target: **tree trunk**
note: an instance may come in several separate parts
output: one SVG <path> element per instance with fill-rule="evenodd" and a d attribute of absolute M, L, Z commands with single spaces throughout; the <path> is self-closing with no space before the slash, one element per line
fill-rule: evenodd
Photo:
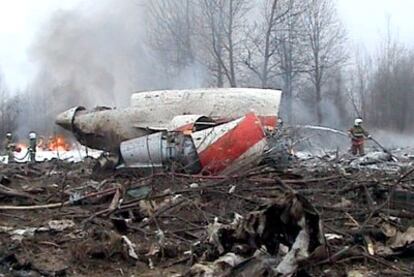
<path fill-rule="evenodd" d="M 317 122 L 319 125 L 322 124 L 323 117 L 322 112 L 322 100 L 321 89 L 321 85 L 318 81 L 315 85 L 316 98 L 316 102 Z"/>
<path fill-rule="evenodd" d="M 268 77 L 269 71 L 268 66 L 269 68 L 270 50 L 271 36 L 274 25 L 274 20 L 275 12 L 278 0 L 273 0 L 269 21 L 266 32 L 265 39 L 264 59 L 262 71 L 261 86 L 263 88 L 267 88 Z"/>
<path fill-rule="evenodd" d="M 216 65 L 218 66 L 217 75 L 217 87 L 222 88 L 224 86 L 223 71 L 222 65 L 219 63 Z"/>
<path fill-rule="evenodd" d="M 286 74 L 284 78 L 284 90 L 283 92 L 285 100 L 285 116 L 284 121 L 287 122 L 292 123 L 293 121 L 293 97 L 291 79 L 289 75 L 290 74 Z"/>
<path fill-rule="evenodd" d="M 235 74 L 234 55 L 233 36 L 233 19 L 234 21 L 233 14 L 233 0 L 229 0 L 229 22 L 228 29 L 229 57 L 230 76 L 229 80 L 231 88 L 232 87 L 237 87 L 236 79 Z"/>

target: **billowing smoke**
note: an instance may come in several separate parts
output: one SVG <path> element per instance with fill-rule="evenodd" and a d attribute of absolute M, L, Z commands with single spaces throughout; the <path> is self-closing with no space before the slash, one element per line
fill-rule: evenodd
<path fill-rule="evenodd" d="M 41 132 L 50 133 L 51 128 L 56 128 L 53 122 L 55 115 L 73 106 L 82 105 L 90 108 L 99 105 L 123 107 L 127 105 L 132 92 L 139 90 L 156 89 L 175 87 L 177 82 L 160 75 L 162 71 L 157 70 L 156 59 L 146 43 L 146 28 L 144 8 L 140 5 L 140 1 L 130 0 L 103 0 L 98 3 L 92 0 L 86 2 L 74 10 L 56 12 L 42 28 L 29 53 L 32 60 L 39 68 L 38 73 L 25 94 L 22 105 L 25 109 L 21 114 L 18 132 L 22 137 L 32 129 Z M 182 79 L 193 79 L 191 86 L 196 86 L 198 81 L 190 76 L 186 78 L 181 75 Z"/>

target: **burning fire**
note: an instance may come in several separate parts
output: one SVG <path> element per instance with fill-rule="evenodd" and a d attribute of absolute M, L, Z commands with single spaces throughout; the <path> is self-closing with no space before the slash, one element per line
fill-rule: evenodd
<path fill-rule="evenodd" d="M 23 151 L 24 153 L 27 149 L 27 145 L 23 143 L 18 143 L 17 145 L 16 143 L 15 152 L 19 153 Z"/>
<path fill-rule="evenodd" d="M 71 147 L 70 146 L 70 145 L 63 136 L 58 135 L 50 138 L 49 139 L 47 146 L 47 149 L 53 151 L 69 151 Z"/>

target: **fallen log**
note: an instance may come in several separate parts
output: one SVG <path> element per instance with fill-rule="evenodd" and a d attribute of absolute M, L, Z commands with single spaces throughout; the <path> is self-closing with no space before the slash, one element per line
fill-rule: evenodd
<path fill-rule="evenodd" d="M 34 199 L 34 196 L 30 195 L 30 194 L 14 190 L 15 189 L 11 189 L 2 185 L 0 185 L 0 195 L 3 195 L 13 197 L 18 197 L 23 198 Z"/>
<path fill-rule="evenodd" d="M 57 208 L 74 204 L 74 202 L 68 200 L 68 201 L 56 203 L 47 204 L 41 205 L 21 206 L 16 206 L 6 205 L 0 206 L 0 210 L 33 210 L 46 209 L 50 209 Z M 86 195 L 82 197 L 77 200 L 78 201 L 97 196 L 101 196 L 114 194 L 118 189 L 116 188 L 112 188 L 114 189 L 109 189 L 101 192 L 91 193 Z"/>

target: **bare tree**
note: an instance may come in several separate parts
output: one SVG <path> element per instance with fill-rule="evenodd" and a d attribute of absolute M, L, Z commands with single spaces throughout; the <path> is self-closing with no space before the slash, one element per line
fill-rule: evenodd
<path fill-rule="evenodd" d="M 378 52 L 370 90 L 372 102 L 369 111 L 372 115 L 371 120 L 374 125 L 384 127 L 398 131 L 405 131 L 408 127 L 413 128 L 412 120 L 414 119 L 411 107 L 409 105 L 414 99 L 414 82 L 412 79 L 414 72 L 414 52 L 409 50 L 398 42 L 391 29 L 390 21 L 388 19 L 387 27 L 387 31 L 383 38 L 383 41 Z"/>
<path fill-rule="evenodd" d="M 359 47 L 355 49 L 354 53 L 353 62 L 350 74 L 349 84 L 347 91 L 348 97 L 352 105 L 355 112 L 356 116 L 368 119 L 368 111 L 370 102 L 369 97 L 369 88 L 371 83 L 370 81 L 372 78 L 372 60 L 364 48 Z"/>
<path fill-rule="evenodd" d="M 277 51 L 277 56 L 279 60 L 279 69 L 283 83 L 284 101 L 284 108 L 286 120 L 289 122 L 293 120 L 293 104 L 294 96 L 293 94 L 294 90 L 293 88 L 294 82 L 299 75 L 305 71 L 304 62 L 304 58 L 302 54 L 301 41 L 301 34 L 303 30 L 301 23 L 300 17 L 307 8 L 307 4 L 305 1 L 291 0 L 287 0 L 285 4 L 287 7 L 285 20 L 281 21 L 280 26 L 277 30 L 277 38 L 276 40 L 278 44 Z"/>
<path fill-rule="evenodd" d="M 390 119 L 389 125 L 394 129 L 396 129 L 401 132 L 410 131 L 414 130 L 414 123 L 413 108 L 411 104 L 414 100 L 414 81 L 412 77 L 414 74 L 414 51 L 407 51 L 402 59 L 398 61 L 393 73 L 394 91 L 389 92 L 391 100 L 393 100 L 387 108 L 394 114 Z"/>
<path fill-rule="evenodd" d="M 322 107 L 323 87 L 329 77 L 330 69 L 337 67 L 346 61 L 347 56 L 344 49 L 345 37 L 345 32 L 343 27 L 337 16 L 335 4 L 333 0 L 309 0 L 309 6 L 303 14 L 303 25 L 304 31 L 303 46 L 302 50 L 307 62 L 307 71 L 309 79 L 313 85 L 315 93 L 317 120 L 319 124 L 323 121 Z"/>
<path fill-rule="evenodd" d="M 244 27 L 245 21 L 245 16 L 249 9 L 248 0 L 201 0 L 200 4 L 204 20 L 205 37 L 208 42 L 207 51 L 213 58 L 217 75 L 217 86 L 224 86 L 223 75 L 226 77 L 231 87 L 237 87 L 237 56 L 239 55 L 241 32 Z"/>
<path fill-rule="evenodd" d="M 206 41 L 204 49 L 207 54 L 207 60 L 206 62 L 209 66 L 211 73 L 215 76 L 216 80 L 216 87 L 224 87 L 224 59 L 225 61 L 224 52 L 224 32 L 223 28 L 224 22 L 223 23 L 224 17 L 224 3 L 219 1 L 215 1 L 201 0 L 200 4 L 203 17 L 203 32 L 200 37 L 201 39 Z M 209 59 L 212 57 L 212 60 Z"/>
<path fill-rule="evenodd" d="M 4 83 L 3 78 L 3 74 L 0 73 L 0 121 L 1 119 L 0 126 L 0 135 L 3 137 L 8 130 L 7 121 L 7 111 L 8 91 Z"/>
<path fill-rule="evenodd" d="M 197 51 L 195 45 L 195 36 L 197 23 L 196 21 L 197 15 L 196 4 L 191 0 L 153 0 L 146 2 L 147 13 L 148 17 L 148 35 L 150 44 L 153 50 L 157 52 L 161 61 L 165 69 L 172 69 L 172 72 L 166 73 L 176 73 L 195 62 L 197 55 Z"/>
<path fill-rule="evenodd" d="M 0 142 L 7 132 L 14 132 L 17 128 L 17 120 L 20 110 L 20 99 L 17 93 L 11 94 L 3 80 L 3 76 L 4 75 L 0 74 Z"/>
<path fill-rule="evenodd" d="M 248 9 L 247 0 L 156 0 L 146 3 L 149 19 L 149 30 L 148 34 L 151 47 L 157 53 L 167 75 L 176 75 L 190 65 L 201 64 L 210 70 L 210 75 L 216 78 L 216 86 L 221 87 L 225 85 L 226 80 L 231 87 L 237 87 L 238 62 L 241 35 L 239 34 L 244 26 L 244 18 Z"/>
<path fill-rule="evenodd" d="M 331 78 L 328 81 L 326 85 L 327 90 L 324 99 L 324 103 L 328 103 L 330 105 L 325 105 L 324 115 L 329 114 L 329 117 L 325 118 L 325 124 L 329 124 L 334 127 L 339 128 L 346 128 L 353 120 L 354 115 L 348 111 L 352 111 L 352 107 L 353 103 L 349 101 L 347 87 L 347 80 L 345 76 L 345 71 L 342 67 L 332 68 Z M 328 106 L 328 109 L 325 107 Z"/>
<path fill-rule="evenodd" d="M 298 75 L 303 71 L 303 57 L 300 53 L 300 39 L 301 25 L 300 16 L 304 11 L 306 7 L 306 3 L 298 0 L 265 0 L 259 19 L 255 21 L 251 29 L 247 30 L 246 48 L 244 62 L 251 71 L 259 79 L 261 88 L 273 87 L 278 83 L 282 83 L 283 91 L 283 105 L 285 120 L 290 121 L 292 118 L 293 86 L 293 82 Z"/>
<path fill-rule="evenodd" d="M 285 15 L 288 13 L 288 10 L 282 9 L 282 0 L 266 0 L 264 3 L 263 9 L 259 18 L 247 32 L 246 47 L 246 54 L 243 61 L 250 70 L 257 76 L 260 81 L 260 86 L 264 88 L 268 87 L 269 81 L 278 75 L 277 67 L 278 65 L 277 61 L 274 57 L 277 51 L 278 44 L 276 42 L 275 34 L 278 23 L 284 20 Z"/>

